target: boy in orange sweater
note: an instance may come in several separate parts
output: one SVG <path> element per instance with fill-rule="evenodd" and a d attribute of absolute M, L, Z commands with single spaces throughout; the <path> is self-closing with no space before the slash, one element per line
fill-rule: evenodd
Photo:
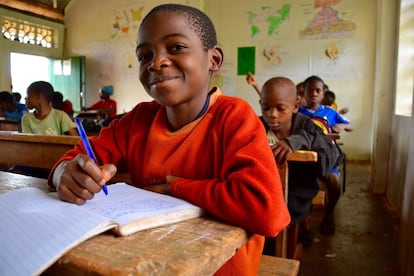
<path fill-rule="evenodd" d="M 213 216 L 234 225 L 244 228 L 254 236 L 216 273 L 222 275 L 256 275 L 264 242 L 264 236 L 274 236 L 289 224 L 290 218 L 283 196 L 275 161 L 267 141 L 264 128 L 249 104 L 240 99 L 226 96 L 216 86 L 209 91 L 209 85 L 212 74 L 220 69 L 223 61 L 223 51 L 217 44 L 214 26 L 208 17 L 197 9 L 182 5 L 168 4 L 156 7 L 144 18 L 139 30 L 136 52 L 140 66 L 139 76 L 144 88 L 155 101 L 139 104 L 131 111 L 102 130 L 98 138 L 91 141 L 99 166 L 86 156 L 84 147 L 80 144 L 66 154 L 57 164 L 49 179 L 49 184 L 55 186 L 61 199 L 78 204 L 83 204 L 101 190 L 101 185 L 115 175 L 117 169 L 127 169 L 135 186 L 179 197 L 203 208 Z"/>

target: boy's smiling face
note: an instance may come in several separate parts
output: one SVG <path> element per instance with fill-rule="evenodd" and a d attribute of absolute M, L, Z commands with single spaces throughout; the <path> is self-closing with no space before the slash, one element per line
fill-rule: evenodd
<path fill-rule="evenodd" d="M 205 51 L 200 38 L 196 32 L 192 29 L 188 17 L 185 13 L 175 13 L 168 11 L 161 11 L 151 15 L 146 21 L 144 21 L 139 32 L 136 52 L 139 64 L 140 64 L 139 75 L 140 80 L 148 94 L 162 105 L 175 107 L 183 105 L 198 112 L 205 100 L 205 96 L 208 92 L 210 79 L 212 72 L 219 69 L 222 60 L 222 56 L 217 61 L 217 49 L 215 48 Z"/>

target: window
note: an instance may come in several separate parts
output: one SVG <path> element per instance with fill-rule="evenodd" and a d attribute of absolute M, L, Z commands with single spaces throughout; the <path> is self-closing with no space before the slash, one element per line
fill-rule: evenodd
<path fill-rule="evenodd" d="M 56 42 L 54 39 L 54 35 L 55 31 L 51 28 L 17 20 L 9 18 L 3 18 L 2 23 L 2 34 L 4 38 L 14 41 L 27 44 L 31 44 L 36 45 L 47 48 L 56 47 Z"/>
<path fill-rule="evenodd" d="M 414 0 L 401 0 L 400 5 L 399 33 L 398 42 L 398 50 L 397 77 L 396 90 L 395 113 L 399 115 L 411 117 L 413 110 L 414 76 L 414 66 L 413 62 L 414 56 L 414 34 L 411 21 L 412 22 L 414 15 Z"/>

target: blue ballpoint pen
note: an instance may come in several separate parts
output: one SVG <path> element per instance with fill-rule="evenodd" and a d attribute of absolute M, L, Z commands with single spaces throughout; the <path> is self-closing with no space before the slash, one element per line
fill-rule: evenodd
<path fill-rule="evenodd" d="M 98 165 L 97 160 L 90 144 L 87 136 L 80 119 L 79 118 L 75 118 L 75 122 L 83 144 L 86 150 L 88 156 Z M 102 187 L 103 191 L 104 191 L 105 195 L 108 195 L 107 185 L 106 187 L 105 183 Z"/>

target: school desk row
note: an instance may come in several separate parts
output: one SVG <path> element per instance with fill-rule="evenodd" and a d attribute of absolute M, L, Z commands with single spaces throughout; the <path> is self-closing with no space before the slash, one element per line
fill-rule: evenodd
<path fill-rule="evenodd" d="M 211 275 L 216 271 L 229 259 L 234 255 L 236 251 L 248 241 L 249 236 L 244 229 L 219 222 L 209 217 L 201 217 L 177 223 L 173 225 L 168 225 L 138 232 L 128 237 L 115 237 L 110 233 L 103 233 L 88 240 L 75 247 L 66 253 L 43 274 L 45 275 L 160 275 Z M 0 194 L 11 190 L 29 186 L 48 191 L 47 180 L 0 171 Z M 299 268 L 299 262 L 294 260 L 263 256 L 261 263 L 259 275 L 279 275 L 293 276 L 297 275 Z"/>

